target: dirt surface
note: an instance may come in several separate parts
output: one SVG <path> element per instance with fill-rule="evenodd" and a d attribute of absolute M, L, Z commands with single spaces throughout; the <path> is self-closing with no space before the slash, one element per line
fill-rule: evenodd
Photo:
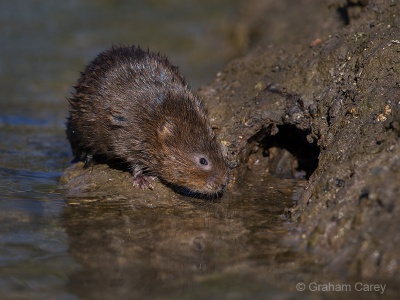
<path fill-rule="evenodd" d="M 400 220 L 399 216 L 400 186 L 400 81 L 400 29 L 399 6 L 396 1 L 331 1 L 329 5 L 320 1 L 282 1 L 262 1 L 263 14 L 256 7 L 258 18 L 241 27 L 238 34 L 242 40 L 250 43 L 250 49 L 247 55 L 230 63 L 211 85 L 202 88 L 201 94 L 210 104 L 213 119 L 219 129 L 219 135 L 231 160 L 239 165 L 238 174 L 245 168 L 253 168 L 258 172 L 269 171 L 273 173 L 280 170 L 270 168 L 272 160 L 290 160 L 287 150 L 293 155 L 291 165 L 283 168 L 294 169 L 293 176 L 311 176 L 297 207 L 291 211 L 292 219 L 298 224 L 297 229 L 287 240 L 300 249 L 321 256 L 324 268 L 348 276 L 400 278 Z M 277 151 L 272 141 L 282 141 L 277 146 L 287 151 Z"/>
<path fill-rule="evenodd" d="M 234 170 L 232 184 L 241 180 L 246 171 L 267 173 L 284 178 L 307 178 L 308 183 L 296 207 L 287 211 L 296 226 L 292 232 L 284 236 L 285 243 L 301 252 L 317 256 L 320 269 L 346 277 L 377 278 L 400 278 L 400 140 L 400 23 L 398 2 L 389 0 L 334 0 L 330 1 L 304 0 L 261 1 L 251 0 L 244 3 L 233 31 L 233 43 L 246 54 L 230 63 L 219 73 L 211 84 L 200 89 L 200 95 L 207 103 L 212 121 Z M 93 170 L 83 169 L 81 165 L 74 165 L 65 174 L 62 183 L 73 197 L 95 192 L 96 197 L 119 194 L 130 194 L 129 173 L 111 175 L 105 166 L 95 166 Z M 146 200 L 135 200 L 138 205 L 150 205 L 147 200 L 154 196 L 154 201 L 175 197 L 167 187 L 156 184 L 157 193 L 145 190 Z M 128 183 L 120 188 L 114 184 L 115 180 Z"/>

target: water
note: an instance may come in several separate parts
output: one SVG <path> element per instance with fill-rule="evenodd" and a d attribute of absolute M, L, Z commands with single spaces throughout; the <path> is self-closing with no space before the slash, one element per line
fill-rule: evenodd
<path fill-rule="evenodd" d="M 268 282 L 269 265 L 277 256 L 276 247 L 282 233 L 290 229 L 290 223 L 284 218 L 283 208 L 291 205 L 290 182 L 277 182 L 250 189 L 242 187 L 219 203 L 194 203 L 184 200 L 153 208 L 133 208 L 128 201 L 72 203 L 59 188 L 59 180 L 63 169 L 68 166 L 71 154 L 64 132 L 68 92 L 86 63 L 112 44 L 138 44 L 168 54 L 174 64 L 179 65 L 191 84 L 197 87 L 207 82 L 236 53 L 227 38 L 226 22 L 232 14 L 237 1 L 159 1 L 90 1 L 15 0 L 0 2 L 0 187 L 0 290 L 4 299 L 81 299 L 138 298 L 183 299 L 208 297 L 216 299 L 238 297 L 252 299 L 256 295 L 286 295 L 282 288 Z"/>
<path fill-rule="evenodd" d="M 293 181 L 279 180 L 266 176 L 261 182 L 259 178 L 251 178 L 257 185 L 248 185 L 243 182 L 218 201 L 212 202 L 182 197 L 151 199 L 141 202 L 142 193 L 137 193 L 130 197 L 132 189 L 113 197 L 117 193 L 97 190 L 98 197 L 93 198 L 91 191 L 81 194 L 78 198 L 69 196 L 64 213 L 65 226 L 69 239 L 70 253 L 82 268 L 71 276 L 67 286 L 69 291 L 83 299 L 221 299 L 230 299 L 227 294 L 232 293 L 242 299 L 254 299 L 254 290 L 264 297 L 278 292 L 282 295 L 290 295 L 269 281 L 279 272 L 272 271 L 275 265 L 285 260 L 284 255 L 292 256 L 287 248 L 276 249 L 283 234 L 289 230 L 290 224 L 284 216 L 284 208 L 292 205 L 291 193 Z M 155 191 L 161 191 L 156 185 Z"/>

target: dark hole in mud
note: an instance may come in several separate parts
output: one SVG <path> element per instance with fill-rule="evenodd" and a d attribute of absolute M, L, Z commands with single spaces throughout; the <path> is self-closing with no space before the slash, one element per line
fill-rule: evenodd
<path fill-rule="evenodd" d="M 258 144 L 262 151 L 262 156 L 269 159 L 265 161 L 266 165 L 262 167 L 267 170 L 271 174 L 279 178 L 308 179 L 318 166 L 318 159 L 320 150 L 315 140 L 310 143 L 307 138 L 309 132 L 298 129 L 295 125 L 281 125 L 276 127 L 279 129 L 278 134 L 272 135 L 268 134 L 261 138 L 260 142 Z M 253 165 L 260 164 L 260 160 L 250 158 L 250 165 L 253 161 Z"/>
<path fill-rule="evenodd" d="M 337 12 L 342 20 L 344 24 L 344 25 L 348 25 L 350 24 L 350 20 L 347 7 L 339 7 L 338 9 L 337 7 Z"/>
<path fill-rule="evenodd" d="M 279 132 L 275 135 L 266 137 L 264 143 L 264 149 L 267 150 L 270 160 L 270 173 L 279 177 L 281 177 L 287 173 L 296 178 L 303 178 L 308 179 L 318 166 L 318 159 L 320 151 L 315 140 L 311 144 L 307 139 L 309 132 L 298 129 L 295 125 L 283 125 L 278 126 Z M 282 160 L 289 160 L 286 163 Z"/>
<path fill-rule="evenodd" d="M 344 23 L 345 26 L 350 25 L 350 21 L 359 17 L 362 8 L 366 6 L 369 2 L 367 0 L 363 0 L 357 1 L 347 0 L 347 3 L 336 8 L 337 12 Z"/>

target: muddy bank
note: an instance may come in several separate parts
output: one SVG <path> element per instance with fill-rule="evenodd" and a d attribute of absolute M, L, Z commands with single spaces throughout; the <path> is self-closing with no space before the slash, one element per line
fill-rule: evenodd
<path fill-rule="evenodd" d="M 225 149 L 225 153 L 235 168 L 233 184 L 238 183 L 249 173 L 264 175 L 269 173 L 280 178 L 307 179 L 308 183 L 295 208 L 287 205 L 287 213 L 295 225 L 290 233 L 283 233 L 285 244 L 303 254 L 318 258 L 317 273 L 321 270 L 346 277 L 377 278 L 398 278 L 400 271 L 399 201 L 400 197 L 400 91 L 399 78 L 400 28 L 399 7 L 396 1 L 310 1 L 255 1 L 245 1 L 233 31 L 233 42 L 246 53 L 242 58 L 236 59 L 220 72 L 211 84 L 200 89 L 200 94 L 208 104 L 213 124 Z M 145 191 L 140 194 L 130 184 L 129 173 L 110 170 L 103 164 L 86 170 L 79 164 L 69 169 L 62 180 L 70 198 L 80 203 L 103 200 L 130 199 L 130 207 L 175 206 L 180 197 L 156 182 L 155 192 Z"/>
<path fill-rule="evenodd" d="M 315 1 L 297 1 L 299 17 L 293 18 L 295 6 L 288 5 L 289 1 L 282 1 L 278 4 L 264 1 L 264 15 L 247 25 L 244 38 L 250 45 L 250 52 L 242 58 L 232 61 L 210 86 L 202 88 L 201 94 L 210 104 L 210 109 L 229 157 L 239 165 L 238 172 L 249 167 L 256 172 L 269 172 L 288 175 L 309 177 L 308 184 L 296 208 L 291 211 L 291 217 L 298 225 L 292 236 L 286 238 L 294 247 L 319 256 L 323 269 L 349 276 L 392 278 L 400 275 L 399 201 L 400 197 L 400 87 L 399 83 L 400 61 L 400 23 L 398 2 L 392 1 L 330 1 L 329 5 Z M 267 9 L 272 9 L 276 22 L 271 24 Z M 302 20 L 308 20 L 307 26 L 301 27 Z M 274 13 L 280 9 L 279 17 Z M 276 25 L 278 33 L 273 33 Z M 299 27 L 304 29 L 299 35 Z M 276 168 L 280 163 L 283 169 Z"/>

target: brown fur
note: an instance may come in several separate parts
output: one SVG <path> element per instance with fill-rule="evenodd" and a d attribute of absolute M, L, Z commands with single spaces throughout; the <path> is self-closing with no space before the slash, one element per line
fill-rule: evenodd
<path fill-rule="evenodd" d="M 155 176 L 174 187 L 187 189 L 191 192 L 210 195 L 220 193 L 228 181 L 228 168 L 209 122 L 206 110 L 198 97 L 188 88 L 184 79 L 175 67 L 171 65 L 165 57 L 136 47 L 115 47 L 100 54 L 95 60 L 88 65 L 78 81 L 70 103 L 70 114 L 67 124 L 67 133 L 74 155 L 81 159 L 88 155 L 124 162 L 133 172 L 135 182 L 140 186 L 150 186 L 145 176 Z M 208 164 L 200 164 L 201 158 L 205 158 Z"/>

